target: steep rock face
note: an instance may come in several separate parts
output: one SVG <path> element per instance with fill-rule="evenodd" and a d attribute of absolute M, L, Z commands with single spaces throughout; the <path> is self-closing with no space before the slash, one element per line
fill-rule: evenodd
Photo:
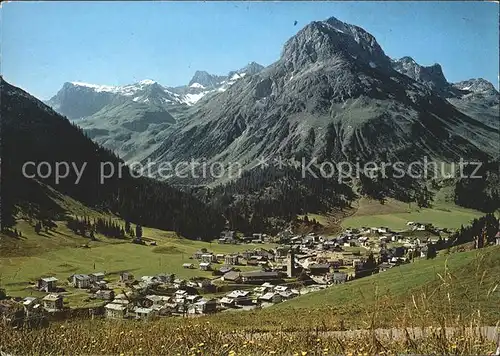
<path fill-rule="evenodd" d="M 440 65 L 436 63 L 430 66 L 422 66 L 417 63 L 410 57 L 405 57 L 392 61 L 393 68 L 399 72 L 413 79 L 418 82 L 423 84 L 431 90 L 445 97 L 456 96 L 458 93 L 447 81 Z"/>
<path fill-rule="evenodd" d="M 301 68 L 308 63 L 327 61 L 333 56 L 342 57 L 349 62 L 351 59 L 371 63 L 371 67 L 378 66 L 385 69 L 390 68 L 390 61 L 383 51 L 374 37 L 360 27 L 344 23 L 333 17 L 325 21 L 312 22 L 285 43 L 281 56 L 281 60 L 285 62 L 288 71 L 293 71 L 297 68 Z"/>
<path fill-rule="evenodd" d="M 444 98 L 462 112 L 480 122 L 487 125 L 498 129 L 500 125 L 499 109 L 498 105 L 499 101 L 499 93 L 491 83 L 481 78 L 475 79 L 471 79 L 457 83 L 449 83 L 444 76 L 441 66 L 438 63 L 431 66 L 422 66 L 417 63 L 410 57 L 405 57 L 391 62 L 394 69 L 403 74 L 422 84 L 438 95 Z"/>
<path fill-rule="evenodd" d="M 89 87 L 72 84 L 67 82 L 63 86 L 59 92 L 46 103 L 61 114 L 71 119 L 78 119 L 92 114 L 96 112 L 113 100 L 115 94 L 108 92 L 98 92 Z"/>
<path fill-rule="evenodd" d="M 256 74 L 262 71 L 265 67 L 255 62 L 250 62 L 249 64 L 244 67 L 240 69 L 235 71 L 229 72 L 227 78 L 231 78 L 236 74 L 251 75 Z"/>
<path fill-rule="evenodd" d="M 357 26 L 345 24 L 334 18 L 324 21 L 311 23 L 285 43 L 281 57 L 277 62 L 258 73 L 239 80 L 227 90 L 200 104 L 187 119 L 183 121 L 150 157 L 158 161 L 174 161 L 198 158 L 226 163 L 238 161 L 249 170 L 259 157 L 281 157 L 292 158 L 305 150 L 308 132 L 314 132 L 315 141 L 307 149 L 312 156 L 342 161 L 369 160 L 399 160 L 408 161 L 426 156 L 449 160 L 465 157 L 481 157 L 483 149 L 490 153 L 497 147 L 491 144 L 498 131 L 463 114 L 428 86 L 393 69 L 393 65 L 373 36 Z M 442 78 L 442 72 L 436 68 L 426 72 Z"/>
<path fill-rule="evenodd" d="M 193 86 L 193 84 L 198 84 L 205 88 L 213 88 L 217 86 L 228 77 L 224 76 L 221 76 L 209 74 L 208 72 L 204 71 L 196 71 L 193 77 L 188 84 L 188 86 Z"/>
<path fill-rule="evenodd" d="M 461 111 L 480 122 L 497 129 L 500 129 L 500 109 L 499 105 L 500 97 L 499 93 L 491 83 L 481 78 L 477 79 L 472 79 L 453 84 L 453 87 L 461 92 L 461 95 L 447 100 Z"/>
<path fill-rule="evenodd" d="M 474 79 L 471 79 L 452 84 L 454 87 L 461 90 L 478 94 L 491 95 L 498 95 L 498 92 L 493 85 L 493 84 L 482 78 L 478 78 Z"/>

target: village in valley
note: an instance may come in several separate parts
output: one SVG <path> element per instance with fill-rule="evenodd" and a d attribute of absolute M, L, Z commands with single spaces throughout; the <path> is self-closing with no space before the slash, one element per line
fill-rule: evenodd
<path fill-rule="evenodd" d="M 247 237 L 232 231 L 223 231 L 218 240 L 210 244 L 211 248 L 201 248 L 183 261 L 181 270 L 190 271 L 191 278 L 161 270 L 155 275 L 135 275 L 130 271 L 122 271 L 108 274 L 104 271 L 81 272 L 68 275 L 66 280 L 47 275 L 38 279 L 25 289 L 28 296 L 16 296 L 10 300 L 20 306 L 17 313 L 2 313 L 14 324 L 21 322 L 38 323 L 75 317 L 150 320 L 168 316 L 192 317 L 213 313 L 261 308 L 284 302 L 304 294 L 311 293 L 356 279 L 380 273 L 403 264 L 411 263 L 415 258 L 433 258 L 446 242 L 451 231 L 435 227 L 431 224 L 408 222 L 407 229 L 395 232 L 386 227 L 348 228 L 336 236 L 323 236 L 317 233 L 295 234 L 290 230 L 283 231 L 274 237 L 259 233 Z M 85 295 L 86 307 L 76 306 L 68 302 L 75 293 Z M 146 241 L 136 237 L 134 243 L 149 246 L 158 246 L 156 241 Z M 234 245 L 234 252 L 218 253 L 218 247 L 223 245 L 228 252 Z M 496 244 L 500 244 L 500 235 L 496 235 Z M 195 277 L 192 272 L 198 270 L 200 275 Z"/>

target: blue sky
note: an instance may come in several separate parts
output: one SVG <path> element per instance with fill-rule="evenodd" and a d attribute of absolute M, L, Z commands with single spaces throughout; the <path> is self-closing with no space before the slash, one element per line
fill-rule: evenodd
<path fill-rule="evenodd" d="M 198 68 L 216 74 L 225 74 L 252 61 L 267 65 L 278 59 L 284 42 L 309 22 L 334 16 L 343 21 L 361 26 L 375 36 L 387 55 L 394 58 L 407 55 L 424 65 L 440 63 L 448 80 L 452 82 L 480 76 L 490 81 L 498 88 L 499 29 L 498 24 L 498 4 L 476 2 L 228 2 L 11 2 L 2 4 L 2 72 L 5 79 L 42 99 L 47 99 L 56 93 L 65 81 L 81 81 L 100 84 L 117 85 L 129 84 L 144 79 L 153 79 L 164 85 L 173 86 L 186 84 Z"/>

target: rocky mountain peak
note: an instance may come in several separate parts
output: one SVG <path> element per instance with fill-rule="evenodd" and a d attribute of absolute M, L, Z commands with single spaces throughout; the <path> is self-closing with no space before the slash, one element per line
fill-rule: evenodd
<path fill-rule="evenodd" d="M 324 21 L 316 21 L 311 23 L 305 27 L 285 43 L 282 53 L 282 59 L 293 64 L 295 68 L 311 63 L 319 61 L 329 61 L 333 58 L 338 59 L 339 57 L 347 61 L 359 61 L 374 67 L 390 68 L 390 61 L 374 37 L 366 31 L 360 27 L 345 23 L 334 17 L 332 17 Z"/>
<path fill-rule="evenodd" d="M 474 93 L 483 94 L 498 94 L 498 92 L 492 83 L 482 78 L 476 78 L 452 84 L 454 87 L 460 90 L 469 91 Z"/>
<path fill-rule="evenodd" d="M 240 74 L 252 75 L 258 73 L 264 69 L 265 67 L 255 62 L 250 62 L 249 64 L 238 70 L 230 72 L 227 77 L 231 78 L 235 73 Z"/>
<path fill-rule="evenodd" d="M 423 66 L 419 64 L 412 58 L 408 56 L 392 61 L 392 65 L 395 70 L 403 74 L 424 85 L 430 89 L 444 96 L 449 96 L 453 95 L 451 91 L 453 89 L 446 79 L 443 72 L 441 65 L 436 63 L 429 66 Z"/>
<path fill-rule="evenodd" d="M 188 86 L 192 86 L 193 84 L 197 84 L 205 88 L 211 88 L 217 86 L 220 82 L 224 80 L 224 76 L 213 75 L 205 71 L 203 71 L 197 70 L 192 78 L 188 84 Z"/>

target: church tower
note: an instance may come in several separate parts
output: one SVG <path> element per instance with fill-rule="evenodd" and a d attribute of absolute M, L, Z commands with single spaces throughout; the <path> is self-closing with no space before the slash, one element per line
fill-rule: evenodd
<path fill-rule="evenodd" d="M 288 254 L 287 263 L 287 275 L 290 279 L 291 278 L 295 277 L 296 273 L 295 262 L 295 254 L 293 249 L 292 247 Z"/>

